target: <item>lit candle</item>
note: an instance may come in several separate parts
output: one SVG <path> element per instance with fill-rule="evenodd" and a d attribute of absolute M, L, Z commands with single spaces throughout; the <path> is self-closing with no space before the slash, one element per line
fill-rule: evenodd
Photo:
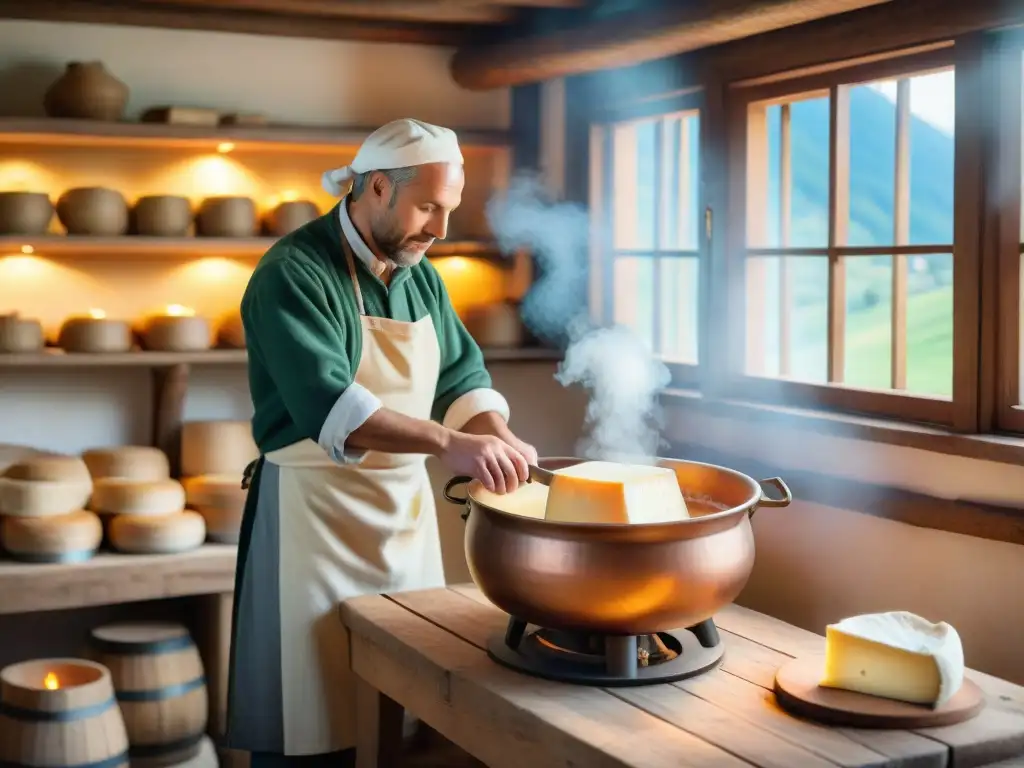
<path fill-rule="evenodd" d="M 193 309 L 177 304 L 170 304 L 165 309 L 165 314 L 170 317 L 191 317 L 195 315 L 195 311 Z"/>
<path fill-rule="evenodd" d="M 43 685 L 47 690 L 57 690 L 60 686 L 59 680 L 56 674 L 50 671 L 44 678 Z"/>
<path fill-rule="evenodd" d="M 88 310 L 88 316 L 93 319 L 100 320 L 106 318 L 106 314 L 104 310 L 98 309 L 93 308 Z"/>

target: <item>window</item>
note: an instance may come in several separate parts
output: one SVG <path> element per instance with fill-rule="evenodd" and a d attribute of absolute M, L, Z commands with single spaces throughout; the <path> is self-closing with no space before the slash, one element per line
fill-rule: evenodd
<path fill-rule="evenodd" d="M 993 195 L 996 233 L 994 237 L 998 279 L 997 293 L 998 317 L 997 325 L 996 408 L 995 426 L 1007 430 L 1024 431 L 1024 279 L 1024 188 L 1022 158 L 1024 154 L 1024 40 L 1019 34 L 1000 42 L 994 55 L 996 66 L 993 73 L 999 84 L 995 118 L 991 124 L 997 127 L 992 137 L 996 172 Z"/>
<path fill-rule="evenodd" d="M 731 340 L 738 348 L 729 383 L 744 396 L 949 424 L 953 423 L 954 371 L 954 115 L 955 81 L 951 53 L 933 52 L 907 60 L 877 63 L 842 72 L 736 90 L 734 115 L 745 121 L 745 153 L 730 152 L 730 173 L 739 183 L 741 216 L 730 206 L 731 258 L 742 262 L 742 325 Z"/>
<path fill-rule="evenodd" d="M 591 125 L 591 209 L 600 229 L 593 234 L 591 261 L 596 291 L 591 300 L 601 321 L 630 326 L 672 370 L 674 383 L 693 383 L 700 358 L 699 323 L 703 217 L 699 182 L 700 118 L 697 106 L 683 102 L 666 107 L 648 106 L 646 115 L 618 116 Z"/>

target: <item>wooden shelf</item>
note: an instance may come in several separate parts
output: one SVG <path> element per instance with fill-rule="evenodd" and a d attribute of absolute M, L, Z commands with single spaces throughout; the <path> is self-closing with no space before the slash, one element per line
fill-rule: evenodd
<path fill-rule="evenodd" d="M 125 236 L 119 237 L 100 237 L 53 235 L 31 236 L 8 236 L 0 236 L 0 255 L 24 253 L 34 253 L 41 256 L 96 259 L 131 256 L 138 257 L 227 256 L 259 258 L 278 240 L 273 237 L 240 238 L 166 237 Z M 490 241 L 437 241 L 428 252 L 430 259 L 458 255 L 505 260 L 496 244 Z"/>
<path fill-rule="evenodd" d="M 204 127 L 150 123 L 112 122 L 65 119 L 8 117 L 0 119 L 0 143 L 90 147 L 94 146 L 176 148 L 216 151 L 222 143 L 232 143 L 234 150 L 252 151 L 327 152 L 345 148 L 356 149 L 375 128 L 344 126 L 333 127 L 283 126 L 240 127 L 236 126 Z M 512 147 L 512 132 L 501 130 L 476 130 L 455 128 L 464 149 L 490 149 Z"/>
<path fill-rule="evenodd" d="M 16 353 L 0 354 L 0 369 L 9 368 L 37 369 L 42 368 L 96 368 L 113 367 L 160 368 L 181 365 L 244 365 L 247 361 L 246 350 L 226 349 L 217 349 L 201 352 L 156 352 L 136 351 L 124 353 L 66 353 L 57 349 L 49 349 L 39 353 Z M 483 354 L 486 362 L 509 362 L 554 361 L 562 359 L 564 353 L 556 349 L 538 348 L 508 349 L 504 348 L 483 348 Z"/>
<path fill-rule="evenodd" d="M 66 353 L 54 348 L 38 353 L 16 353 L 0 354 L 0 369 L 8 368 L 95 367 L 120 367 L 155 368 L 179 365 L 239 365 L 247 363 L 246 350 L 220 349 L 198 352 L 157 352 L 135 351 L 123 353 Z"/>
<path fill-rule="evenodd" d="M 190 552 L 170 555 L 128 555 L 103 552 L 87 562 L 75 564 L 36 564 L 0 559 L 0 614 L 11 614 L 133 602 L 164 598 L 225 593 L 233 591 L 237 546 L 208 544 Z"/>

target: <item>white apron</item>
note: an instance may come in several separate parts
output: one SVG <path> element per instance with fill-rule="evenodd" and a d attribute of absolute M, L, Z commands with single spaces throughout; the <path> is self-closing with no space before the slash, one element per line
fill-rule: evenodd
<path fill-rule="evenodd" d="M 359 464 L 338 465 L 316 442 L 305 440 L 267 454 L 260 480 L 257 514 L 244 573 L 273 566 L 273 553 L 254 557 L 252 551 L 277 544 L 276 585 L 257 573 L 241 581 L 250 594 L 240 596 L 236 617 L 232 702 L 229 743 L 235 748 L 295 755 L 323 754 L 355 746 L 356 729 L 354 676 L 350 669 L 348 636 L 338 614 L 339 601 L 366 594 L 440 587 L 445 585 L 434 497 L 422 455 L 368 452 Z M 440 367 L 440 349 L 430 314 L 414 324 L 366 315 L 350 246 L 342 243 L 361 319 L 362 351 L 354 379 L 380 399 L 383 406 L 415 418 L 430 419 Z M 276 658 L 280 660 L 280 692 L 246 679 L 262 672 L 251 667 Z M 259 602 L 262 597 L 279 605 L 279 623 L 266 617 L 268 606 Z M 279 631 L 279 648 L 255 647 L 262 641 L 249 633 L 271 638 Z M 261 620 L 247 621 L 246 614 L 261 615 Z M 279 712 L 283 723 L 271 722 Z"/>

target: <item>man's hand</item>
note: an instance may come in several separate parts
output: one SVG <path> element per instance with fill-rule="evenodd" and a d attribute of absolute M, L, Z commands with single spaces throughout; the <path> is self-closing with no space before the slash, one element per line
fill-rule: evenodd
<path fill-rule="evenodd" d="M 461 431 L 471 434 L 496 436 L 521 453 L 529 464 L 536 465 L 538 460 L 537 450 L 531 445 L 521 440 L 512 433 L 504 419 L 495 412 L 486 412 L 477 415 L 464 426 Z"/>
<path fill-rule="evenodd" d="M 528 466 L 523 454 L 498 437 L 491 435 L 476 435 L 452 431 L 446 446 L 438 458 L 455 473 L 468 475 L 480 481 L 487 490 L 501 494 L 515 491 L 520 483 L 528 481 Z"/>

